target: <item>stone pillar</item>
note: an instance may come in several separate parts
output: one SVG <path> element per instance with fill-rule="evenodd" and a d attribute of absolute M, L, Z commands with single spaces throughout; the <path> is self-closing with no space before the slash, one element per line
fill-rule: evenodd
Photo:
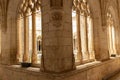
<path fill-rule="evenodd" d="M 25 14 L 24 19 L 24 51 L 23 58 L 23 62 L 29 62 L 29 32 L 28 23 L 28 19 Z"/>
<path fill-rule="evenodd" d="M 95 55 L 94 48 L 94 37 L 93 30 L 94 32 L 93 27 L 93 21 L 90 15 L 90 20 L 91 26 L 90 24 L 91 28 L 90 31 L 91 29 L 91 46 L 90 44 L 91 48 L 91 51 L 88 53 L 92 54 L 90 56 L 90 58 L 95 59 Z"/>
<path fill-rule="evenodd" d="M 80 28 L 80 14 L 77 10 L 76 13 L 76 20 L 77 24 L 76 22 L 77 26 L 77 45 L 78 49 L 77 58 L 81 64 L 82 62 L 82 58 L 81 45 L 81 41 Z"/>
<path fill-rule="evenodd" d="M 2 41 L 1 36 L 2 38 L 1 33 L 2 33 L 1 30 L 2 32 L 1 28 L 2 30 L 1 25 L 3 23 L 0 23 L 0 64 L 1 62 L 2 58 L 1 60 L 2 56 L 1 58 L 2 54 L 1 51 L 2 47 L 1 49 L 2 44 L 1 41 Z"/>
<path fill-rule="evenodd" d="M 110 24 L 109 29 L 109 40 L 110 44 L 109 42 L 110 48 L 110 54 L 113 54 L 114 50 L 113 52 L 113 41 L 112 36 L 113 38 L 112 33 L 112 26 Z"/>
<path fill-rule="evenodd" d="M 84 26 L 83 30 L 84 28 L 84 41 L 85 45 L 84 43 L 84 48 L 85 52 L 82 54 L 84 54 L 86 59 L 88 60 L 89 58 L 88 45 L 88 36 L 87 23 L 87 14 L 84 15 L 84 20 L 85 22 L 83 28 Z"/>
<path fill-rule="evenodd" d="M 55 0 L 56 4 L 50 6 L 50 0 L 42 0 L 42 25 L 43 45 L 43 52 L 42 57 L 41 70 L 46 72 L 50 72 L 59 73 L 72 70 L 75 68 L 74 63 L 73 49 L 72 38 L 72 14 L 71 10 L 72 6 L 72 0 L 66 1 L 68 0 L 64 0 L 64 4 L 62 3 L 57 2 L 57 0 Z M 62 4 L 61 6 L 57 6 L 57 4 Z M 64 6 L 64 7 L 62 6 L 63 4 Z M 62 0 L 61 2 L 63 2 Z M 68 18 L 69 16 L 69 20 Z"/>
<path fill-rule="evenodd" d="M 21 52 L 20 47 L 21 46 L 20 39 L 20 35 L 21 31 L 20 33 L 21 29 L 20 31 L 21 27 L 20 29 L 21 25 L 21 21 L 20 18 L 22 17 L 19 16 L 18 20 L 17 18 L 17 62 L 20 62 L 21 54 L 20 50 Z"/>
<path fill-rule="evenodd" d="M 111 31 L 112 35 L 112 39 L 113 49 L 113 54 L 117 54 L 116 51 L 117 53 L 116 48 L 116 36 L 115 31 L 116 33 L 115 28 L 115 26 L 113 24 L 111 28 L 112 32 Z"/>
<path fill-rule="evenodd" d="M 98 25 L 97 22 L 99 21 L 97 19 L 94 19 L 94 41 L 95 42 L 94 44 L 95 46 L 94 49 L 95 49 L 95 59 L 99 61 L 105 61 L 111 59 L 109 57 L 111 56 L 109 55 L 109 49 L 108 49 L 108 36 L 107 36 L 107 31 L 109 30 L 106 27 L 107 27 L 107 25 L 106 26 L 103 25 L 103 26 L 99 23 L 99 25 L 101 25 L 102 26 L 102 28 L 99 26 Z M 96 26 L 98 26 L 98 28 Z M 98 35 L 96 35 L 98 33 Z M 104 28 L 105 28 L 105 29 Z M 95 31 L 96 30 L 96 31 Z M 95 33 L 96 33 L 96 34 Z"/>
<path fill-rule="evenodd" d="M 37 63 L 37 45 L 36 41 L 37 43 L 36 36 L 36 15 L 35 11 L 33 11 L 32 16 L 32 52 L 33 50 L 32 55 L 32 63 L 35 64 Z"/>

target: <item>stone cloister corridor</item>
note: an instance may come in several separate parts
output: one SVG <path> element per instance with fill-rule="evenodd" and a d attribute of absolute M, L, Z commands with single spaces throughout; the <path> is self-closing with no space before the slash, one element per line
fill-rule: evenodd
<path fill-rule="evenodd" d="M 0 0 L 0 80 L 120 80 L 120 0 Z"/>

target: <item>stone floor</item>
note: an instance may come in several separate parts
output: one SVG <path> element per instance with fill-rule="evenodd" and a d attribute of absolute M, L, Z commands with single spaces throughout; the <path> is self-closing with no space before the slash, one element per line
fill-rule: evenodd
<path fill-rule="evenodd" d="M 120 71 L 119 73 L 115 75 L 109 79 L 107 80 L 120 80 Z"/>

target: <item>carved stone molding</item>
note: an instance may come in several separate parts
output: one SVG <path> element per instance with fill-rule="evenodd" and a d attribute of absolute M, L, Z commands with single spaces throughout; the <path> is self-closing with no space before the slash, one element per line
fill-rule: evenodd
<path fill-rule="evenodd" d="M 51 14 L 51 18 L 53 25 L 53 26 L 58 27 L 60 27 L 62 25 L 63 13 L 61 12 L 52 12 Z"/>
<path fill-rule="evenodd" d="M 113 19 L 111 13 L 108 12 L 107 15 L 107 25 L 108 25 L 112 26 L 113 24 Z"/>
<path fill-rule="evenodd" d="M 23 0 L 23 1 L 20 6 L 18 10 L 18 13 L 22 15 L 23 14 L 27 14 L 28 12 L 28 14 L 38 10 L 38 12 L 41 8 L 41 0 L 35 0 L 31 1 L 33 0 L 30 0 L 26 1 L 28 0 Z"/>
<path fill-rule="evenodd" d="M 77 11 L 75 12 L 80 12 L 81 15 L 90 16 L 90 8 L 86 0 L 73 0 L 73 10 Z"/>

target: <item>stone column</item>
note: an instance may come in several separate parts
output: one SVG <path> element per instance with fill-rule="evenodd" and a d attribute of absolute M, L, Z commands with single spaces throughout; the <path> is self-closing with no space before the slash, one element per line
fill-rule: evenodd
<path fill-rule="evenodd" d="M 25 14 L 24 19 L 24 51 L 23 58 L 23 62 L 29 62 L 29 32 L 28 23 L 28 19 Z"/>
<path fill-rule="evenodd" d="M 56 4 L 62 4 L 61 6 L 53 5 L 55 6 L 50 6 L 49 1 L 51 0 L 42 0 L 42 24 L 43 46 L 43 52 L 42 57 L 41 70 L 46 72 L 50 72 L 59 73 L 72 70 L 75 68 L 74 63 L 73 49 L 72 38 L 72 11 L 71 13 L 72 0 L 66 1 L 68 0 L 64 0 L 64 4 L 62 3 L 57 2 L 57 0 L 55 0 Z M 63 5 L 65 6 L 62 6 Z"/>
<path fill-rule="evenodd" d="M 20 17 L 21 19 L 20 15 L 17 20 L 17 62 L 20 62 L 21 54 L 20 46 L 21 46 L 20 40 L 20 36 L 21 30 L 20 31 L 21 27 L 20 29 L 21 25 L 21 21 Z"/>
<path fill-rule="evenodd" d="M 87 27 L 88 29 L 87 24 L 88 26 L 87 21 L 87 14 L 85 12 L 84 18 L 85 22 L 84 29 L 84 39 L 85 45 L 84 46 L 85 52 L 84 53 L 87 60 L 89 59 L 88 44 L 88 31 Z"/>
<path fill-rule="evenodd" d="M 112 31 L 112 26 L 110 24 L 109 29 L 109 35 L 110 39 L 109 37 L 110 43 L 109 42 L 110 46 L 110 54 L 113 54 L 114 50 L 113 52 L 113 41 L 112 36 L 113 38 Z"/>
<path fill-rule="evenodd" d="M 32 63 L 35 64 L 37 63 L 37 44 L 36 41 L 37 43 L 36 36 L 36 15 L 35 11 L 33 11 L 32 16 Z"/>
<path fill-rule="evenodd" d="M 90 31 L 91 29 L 91 50 L 90 54 L 91 54 L 90 58 L 95 59 L 95 55 L 94 48 L 94 40 L 93 27 L 93 21 L 90 15 L 90 20 L 91 26 L 90 24 L 91 28 Z"/>
<path fill-rule="evenodd" d="M 2 33 L 1 30 L 2 32 L 1 28 L 2 30 L 1 26 L 1 22 L 0 25 L 0 64 L 1 62 L 2 58 L 1 60 L 2 56 L 1 58 L 2 54 L 1 51 L 2 47 L 1 49 L 2 44 L 1 41 L 2 41 L 1 36 L 2 38 L 1 33 Z"/>
<path fill-rule="evenodd" d="M 76 20 L 77 24 L 76 22 L 77 26 L 77 45 L 78 49 L 77 58 L 78 59 L 80 63 L 82 63 L 82 59 L 81 46 L 81 39 L 80 35 L 81 37 L 80 32 L 80 14 L 77 10 L 76 13 Z"/>
<path fill-rule="evenodd" d="M 115 31 L 115 27 L 116 26 L 112 25 L 111 30 L 112 36 L 112 40 L 113 50 L 113 54 L 117 54 L 116 51 L 117 53 L 116 48 L 116 36 Z"/>

